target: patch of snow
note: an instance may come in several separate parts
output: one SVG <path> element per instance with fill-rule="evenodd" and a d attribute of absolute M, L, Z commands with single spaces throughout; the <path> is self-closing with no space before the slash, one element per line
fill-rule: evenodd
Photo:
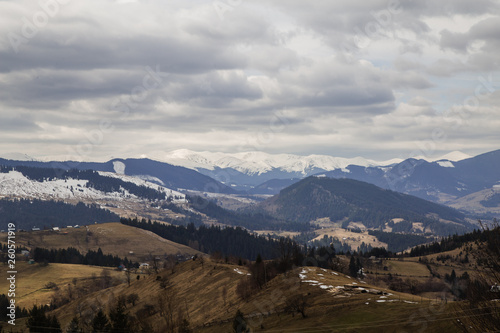
<path fill-rule="evenodd" d="M 306 278 L 308 277 L 304 274 L 300 274 L 299 272 L 299 278 L 302 280 Z"/>
<path fill-rule="evenodd" d="M 453 168 L 455 167 L 452 162 L 448 161 L 439 161 L 436 163 L 442 167 Z"/>
<path fill-rule="evenodd" d="M 248 275 L 248 276 L 252 274 L 248 273 L 245 273 L 241 271 L 237 268 L 234 268 L 234 271 L 239 274 L 242 275 Z"/>
<path fill-rule="evenodd" d="M 301 282 L 308 283 L 314 283 L 318 284 L 319 282 L 315 280 L 305 280 Z"/>
<path fill-rule="evenodd" d="M 328 289 L 332 289 L 334 287 L 331 285 L 322 285 L 318 286 L 322 289 L 326 289 L 324 290 Z"/>
<path fill-rule="evenodd" d="M 114 171 L 118 174 L 124 175 L 125 173 L 125 169 L 126 167 L 124 163 L 119 161 L 114 161 L 113 163 L 113 167 Z"/>
<path fill-rule="evenodd" d="M 385 300 L 378 300 L 376 302 L 382 303 L 387 301 Z"/>

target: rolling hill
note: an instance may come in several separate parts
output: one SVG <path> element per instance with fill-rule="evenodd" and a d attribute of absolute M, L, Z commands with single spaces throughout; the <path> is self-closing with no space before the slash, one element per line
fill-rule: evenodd
<path fill-rule="evenodd" d="M 464 215 L 457 210 L 415 197 L 380 188 L 374 185 L 350 179 L 336 179 L 324 177 L 309 177 L 284 189 L 277 195 L 258 204 L 255 208 L 280 219 L 304 223 L 327 217 L 333 222 L 343 222 L 344 227 L 350 222 L 361 222 L 365 227 L 374 229 L 383 228 L 394 219 L 403 219 L 407 222 L 399 222 L 401 231 L 409 232 L 412 228 L 411 222 L 418 222 L 423 224 L 424 230 L 442 235 L 466 231 L 470 226 L 464 219 Z M 408 230 L 404 230 L 404 225 L 408 225 Z"/>

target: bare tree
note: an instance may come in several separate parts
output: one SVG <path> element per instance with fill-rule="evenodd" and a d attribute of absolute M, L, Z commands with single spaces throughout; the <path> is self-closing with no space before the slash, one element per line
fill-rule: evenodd
<path fill-rule="evenodd" d="M 290 297 L 286 300 L 285 305 L 284 311 L 287 313 L 292 314 L 293 317 L 295 313 L 299 313 L 302 315 L 302 319 L 307 317 L 306 313 L 306 309 L 309 305 L 307 301 L 307 297 L 305 295 L 301 294 L 297 294 Z"/>
<path fill-rule="evenodd" d="M 163 290 L 158 294 L 157 299 L 157 303 L 160 315 L 164 318 L 165 322 L 164 328 L 163 332 L 174 333 L 178 323 L 177 324 L 175 313 L 176 315 L 176 310 L 178 302 L 176 293 L 172 288 L 168 288 Z"/>

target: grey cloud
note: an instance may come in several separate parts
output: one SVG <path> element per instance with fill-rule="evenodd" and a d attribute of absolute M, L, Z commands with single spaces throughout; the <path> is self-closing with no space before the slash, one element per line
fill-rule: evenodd
<path fill-rule="evenodd" d="M 40 130 L 40 127 L 36 123 L 29 119 L 30 117 L 25 115 L 14 117 L 4 116 L 0 111 L 0 132 L 32 132 Z"/>

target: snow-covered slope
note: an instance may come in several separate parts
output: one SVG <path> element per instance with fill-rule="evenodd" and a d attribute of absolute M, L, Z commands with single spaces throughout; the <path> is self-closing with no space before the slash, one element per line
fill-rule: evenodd
<path fill-rule="evenodd" d="M 248 175 L 260 175 L 275 170 L 292 173 L 299 173 L 305 176 L 313 172 L 318 172 L 318 170 L 328 171 L 338 169 L 345 169 L 348 165 L 371 166 L 378 166 L 394 164 L 402 161 L 402 159 L 395 159 L 387 161 L 378 162 L 360 157 L 350 158 L 335 157 L 324 155 L 315 155 L 303 156 L 288 154 L 270 154 L 262 152 L 244 152 L 232 154 L 228 153 L 212 152 L 197 152 L 185 149 L 170 151 L 164 156 L 160 157 L 161 160 L 168 163 L 193 169 L 204 169 L 213 170 L 216 168 L 231 168 Z"/>
<path fill-rule="evenodd" d="M 0 173 L 0 196 L 12 196 L 28 198 L 49 199 L 66 199 L 89 200 L 105 200 L 140 199 L 126 190 L 116 192 L 106 193 L 87 186 L 87 180 L 67 179 L 59 179 L 48 181 L 40 182 L 32 180 L 24 176 L 21 172 L 15 171 L 11 171 L 7 173 Z M 133 177 L 105 172 L 99 172 L 104 176 L 118 178 L 126 182 L 130 182 L 140 186 L 146 186 L 162 192 L 167 196 L 171 196 L 179 198 L 177 201 L 185 202 L 185 197 L 182 193 Z"/>

